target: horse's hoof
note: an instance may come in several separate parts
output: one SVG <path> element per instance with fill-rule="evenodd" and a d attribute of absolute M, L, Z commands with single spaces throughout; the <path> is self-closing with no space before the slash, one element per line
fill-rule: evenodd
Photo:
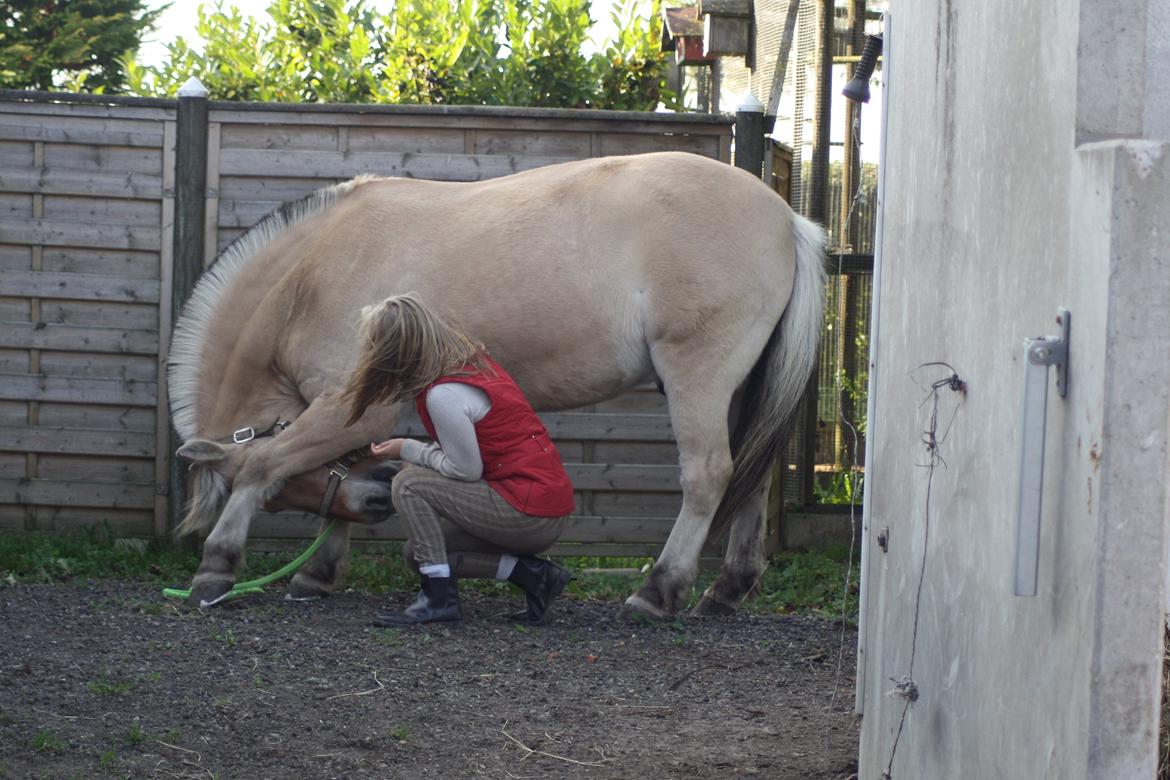
<path fill-rule="evenodd" d="M 737 611 L 737 607 L 718 601 L 709 596 L 704 595 L 692 609 L 691 614 L 695 616 L 703 617 L 726 616 L 732 615 Z"/>
<path fill-rule="evenodd" d="M 312 578 L 306 577 L 296 577 L 290 582 L 286 595 L 286 600 L 303 602 L 320 600 L 330 595 L 330 590 L 322 583 Z"/>
<path fill-rule="evenodd" d="M 215 579 L 198 581 L 192 586 L 191 593 L 185 603 L 190 606 L 205 609 L 216 605 L 224 601 L 231 592 L 234 584 L 232 580 Z"/>
<path fill-rule="evenodd" d="M 647 600 L 636 592 L 628 598 L 619 613 L 619 617 L 623 620 L 631 622 L 644 623 L 648 621 L 660 621 L 669 619 L 671 614 Z"/>

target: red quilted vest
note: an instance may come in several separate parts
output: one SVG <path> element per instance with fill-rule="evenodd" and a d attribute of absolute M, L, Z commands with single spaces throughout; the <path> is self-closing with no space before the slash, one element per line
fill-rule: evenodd
<path fill-rule="evenodd" d="M 497 363 L 487 358 L 495 376 L 470 368 L 468 373 L 441 377 L 416 396 L 415 402 L 417 413 L 431 438 L 436 439 L 435 429 L 426 409 L 425 398 L 432 386 L 455 381 L 479 388 L 488 396 L 492 408 L 475 426 L 483 467 L 483 479 L 512 506 L 525 514 L 542 517 L 562 517 L 574 510 L 573 486 L 548 432 L 515 382 Z"/>

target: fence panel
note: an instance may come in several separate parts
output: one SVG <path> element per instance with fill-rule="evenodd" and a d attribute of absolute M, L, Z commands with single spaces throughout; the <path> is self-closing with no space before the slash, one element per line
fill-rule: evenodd
<path fill-rule="evenodd" d="M 0 527 L 59 530 L 105 521 L 121 534 L 151 535 L 158 530 L 157 458 L 167 456 L 158 449 L 160 291 L 169 254 L 164 185 L 170 154 L 164 143 L 175 112 L 164 102 L 136 101 L 133 106 L 20 99 L 9 94 L 0 103 L 0 324 Z"/>

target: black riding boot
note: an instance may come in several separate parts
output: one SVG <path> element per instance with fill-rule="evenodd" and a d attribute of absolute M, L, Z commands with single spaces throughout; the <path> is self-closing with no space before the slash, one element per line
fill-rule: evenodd
<path fill-rule="evenodd" d="M 572 573 L 567 569 L 555 563 L 529 555 L 519 557 L 508 580 L 522 589 L 527 595 L 527 609 L 511 615 L 512 621 L 529 624 L 540 624 L 544 622 L 549 605 L 563 590 L 572 577 Z"/>
<path fill-rule="evenodd" d="M 401 612 L 377 613 L 371 624 L 379 626 L 397 626 L 435 622 L 452 622 L 461 620 L 462 616 L 457 583 L 455 576 L 443 578 L 423 576 L 421 590 L 413 604 Z"/>

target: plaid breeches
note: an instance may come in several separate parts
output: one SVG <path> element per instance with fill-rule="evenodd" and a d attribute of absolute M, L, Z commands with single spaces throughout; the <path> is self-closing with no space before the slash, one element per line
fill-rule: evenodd
<path fill-rule="evenodd" d="M 403 552 L 414 566 L 449 563 L 449 555 L 460 570 L 458 577 L 493 577 L 501 554 L 537 554 L 546 550 L 556 542 L 566 525 L 567 517 L 549 518 L 528 515 L 514 508 L 485 481 L 467 482 L 448 478 L 429 468 L 408 465 L 392 481 L 392 497 L 394 506 L 409 528 L 409 540 Z"/>

